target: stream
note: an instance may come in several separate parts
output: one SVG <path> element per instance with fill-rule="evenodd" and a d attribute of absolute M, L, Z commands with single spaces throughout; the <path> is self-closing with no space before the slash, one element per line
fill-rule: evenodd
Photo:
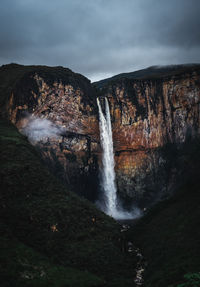
<path fill-rule="evenodd" d="M 140 287 L 143 286 L 144 280 L 143 278 L 144 276 L 145 267 L 147 266 L 147 262 L 142 254 L 141 250 L 139 248 L 135 247 L 133 243 L 130 241 L 129 241 L 125 244 L 127 244 L 126 251 L 129 253 L 135 253 L 135 255 L 137 258 L 137 262 L 135 270 L 136 275 L 134 279 L 135 285 L 136 287 Z M 123 233 L 126 232 L 135 225 L 138 220 L 139 219 L 134 219 L 136 220 L 129 220 L 117 221 L 119 222 L 121 226 L 121 230 L 119 230 Z"/>

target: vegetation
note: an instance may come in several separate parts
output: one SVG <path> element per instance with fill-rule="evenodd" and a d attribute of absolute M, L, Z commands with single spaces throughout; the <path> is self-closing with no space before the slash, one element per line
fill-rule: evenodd
<path fill-rule="evenodd" d="M 147 213 L 138 223 L 135 227 L 128 232 L 127 239 L 132 240 L 142 251 L 148 263 L 145 274 L 145 287 L 153 287 L 157 286 L 168 287 L 192 286 L 193 282 L 197 281 L 198 277 L 193 277 L 189 280 L 188 274 L 185 278 L 188 279 L 185 285 L 180 285 L 183 281 L 183 276 L 188 273 L 195 273 L 199 272 L 200 262 L 200 252 L 199 245 L 200 231 L 198 227 L 200 223 L 200 191 L 199 182 L 200 144 L 196 144 L 196 148 L 191 151 L 191 160 L 188 164 L 187 168 L 190 173 L 190 178 L 177 192 L 173 197 L 158 204 Z M 198 284 L 193 286 L 198 286 Z"/>
<path fill-rule="evenodd" d="M 127 255 L 126 248 L 127 242 L 130 241 L 140 248 L 148 263 L 145 272 L 145 287 L 195 287 L 200 286 L 200 277 L 199 273 L 200 259 L 199 237 L 200 209 L 199 173 L 200 167 L 200 141 L 193 143 L 189 141 L 184 146 L 177 149 L 172 145 L 167 146 L 163 151 L 169 159 L 169 164 L 173 164 L 178 167 L 182 163 L 186 168 L 184 172 L 189 174 L 189 180 L 182 180 L 182 185 L 173 197 L 160 203 L 150 210 L 135 226 L 125 233 L 120 233 L 118 224 L 112 219 L 100 212 L 88 201 L 73 194 L 54 177 L 44 164 L 35 148 L 5 119 L 7 115 L 6 107 L 9 96 L 16 87 L 26 85 L 27 73 L 33 73 L 37 70 L 41 75 L 51 82 L 64 76 L 67 83 L 83 85 L 86 93 L 92 97 L 92 89 L 88 88 L 84 77 L 79 75 L 78 83 L 70 70 L 59 67 L 30 66 L 26 67 L 15 64 L 0 67 L 0 100 L 1 114 L 5 117 L 0 119 L 0 181 L 1 185 L 0 194 L 0 287 L 7 287 L 48 287 L 81 286 L 85 287 L 100 286 L 111 287 L 134 286 L 133 278 L 135 277 L 136 258 L 133 253 Z M 183 67 L 160 70 L 161 76 L 174 75 L 184 71 L 198 70 L 200 66 L 188 67 Z M 156 68 L 150 68 L 129 75 L 124 78 L 144 78 L 146 72 L 147 77 L 155 77 L 157 72 Z M 176 162 L 177 154 L 181 156 L 180 162 Z M 17 92 L 23 93 L 20 87 Z M 71 156 L 68 160 L 76 160 Z"/>
<path fill-rule="evenodd" d="M 184 276 L 185 281 L 184 279 L 185 282 L 178 285 L 177 287 L 199 287 L 200 285 L 200 273 L 189 273 Z"/>
<path fill-rule="evenodd" d="M 18 287 L 32 287 L 36 286 L 40 287 L 53 286 L 51 287 L 70 286 L 74 287 L 81 286 L 102 286 L 104 281 L 86 271 L 81 271 L 74 269 L 53 264 L 48 258 L 42 255 L 31 248 L 21 243 L 17 240 L 9 237 L 3 236 L 5 237 L 0 237 L 0 278 L 1 286 L 11 287 L 15 286 Z"/>
<path fill-rule="evenodd" d="M 121 286 L 122 282 L 126 282 L 126 286 L 133 286 L 134 270 L 135 259 L 121 251 L 122 239 L 118 224 L 113 220 L 96 209 L 92 204 L 70 192 L 59 182 L 54 177 L 42 163 L 36 149 L 29 144 L 26 138 L 19 133 L 16 128 L 1 118 L 0 123 L 0 150 L 1 154 L 0 171 L 1 190 L 0 195 L 0 223 L 1 249 L 0 265 L 4 275 L 1 276 L 1 286 L 49 286 L 49 279 L 52 283 L 51 286 Z"/>
<path fill-rule="evenodd" d="M 96 87 L 101 88 L 108 86 L 112 83 L 113 84 L 118 81 L 125 79 L 138 80 L 151 80 L 155 79 L 168 78 L 172 76 L 178 76 L 181 74 L 186 73 L 190 73 L 196 71 L 199 73 L 200 68 L 200 64 L 187 64 L 183 65 L 179 65 L 161 66 L 152 66 L 145 69 L 139 70 L 134 72 L 124 73 L 119 74 L 112 77 L 95 82 L 92 84 Z"/>

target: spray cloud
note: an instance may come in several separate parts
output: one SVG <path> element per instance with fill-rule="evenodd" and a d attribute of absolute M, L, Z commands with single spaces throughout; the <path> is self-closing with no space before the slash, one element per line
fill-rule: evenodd
<path fill-rule="evenodd" d="M 51 121 L 45 118 L 40 118 L 33 115 L 26 117 L 26 125 L 23 127 L 21 132 L 26 135 L 31 142 L 36 142 L 47 139 L 48 138 L 57 138 L 65 132 L 65 128 L 63 127 L 61 127 L 55 124 Z"/>

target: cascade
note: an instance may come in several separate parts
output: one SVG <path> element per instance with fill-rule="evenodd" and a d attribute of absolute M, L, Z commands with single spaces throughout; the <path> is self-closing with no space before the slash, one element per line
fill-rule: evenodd
<path fill-rule="evenodd" d="M 105 207 L 105 212 L 113 217 L 116 212 L 116 208 L 117 200 L 116 196 L 117 192 L 115 182 L 114 160 L 113 149 L 112 131 L 111 124 L 110 114 L 108 101 L 106 97 L 105 100 L 105 116 L 104 116 L 99 99 L 97 97 L 97 103 L 99 111 L 99 119 L 100 139 L 103 152 L 102 157 L 102 169 L 101 173 L 102 181 L 102 185 L 104 197 Z"/>
<path fill-rule="evenodd" d="M 115 182 L 115 174 L 114 165 L 115 167 L 113 148 L 112 130 L 109 104 L 107 99 L 105 96 L 105 116 L 102 110 L 101 104 L 99 99 L 97 97 L 97 103 L 99 114 L 99 121 L 100 139 L 102 150 L 102 159 L 101 180 L 101 184 L 103 195 L 103 205 L 101 202 L 100 207 L 104 212 L 113 217 L 117 219 L 121 219 L 138 217 L 139 215 L 138 211 L 135 209 L 134 213 L 130 213 L 123 210 L 119 205 L 117 201 L 117 190 Z"/>

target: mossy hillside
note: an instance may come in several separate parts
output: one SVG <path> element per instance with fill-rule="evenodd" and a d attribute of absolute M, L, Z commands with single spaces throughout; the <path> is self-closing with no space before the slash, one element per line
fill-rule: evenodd
<path fill-rule="evenodd" d="M 3 237 L 0 237 L 0 282 L 1 286 L 6 287 L 33 287 L 35 286 L 40 287 L 44 287 L 48 286 L 57 287 L 63 286 L 78 287 L 101 286 L 105 283 L 101 279 L 94 275 L 93 275 L 86 271 L 82 271 L 75 269 L 53 264 L 48 258 L 42 255 L 31 248 L 21 243 L 17 240 L 4 235 Z"/>
<path fill-rule="evenodd" d="M 193 175 L 187 183 L 183 185 L 172 198 L 160 203 L 145 215 L 132 230 L 128 232 L 127 239 L 134 241 L 136 245 L 140 247 L 148 263 L 145 274 L 145 287 L 175 287 L 183 282 L 183 278 L 185 274 L 199 272 L 200 264 L 200 251 L 199 247 L 200 241 L 200 232 L 199 228 L 200 222 L 200 191 L 198 179 L 199 177 L 199 152 L 196 152 L 196 157 L 193 162 L 193 165 L 188 165 L 188 169 L 194 168 Z M 194 286 L 187 284 L 183 286 Z"/>
<path fill-rule="evenodd" d="M 0 211 L 1 235 L 9 234 L 10 238 L 14 237 L 21 243 L 40 253 L 50 260 L 54 264 L 69 268 L 77 269 L 91 273 L 98 277 L 105 282 L 105 286 L 120 286 L 121 282 L 126 280 L 126 286 L 133 286 L 135 259 L 121 251 L 121 244 L 122 240 L 118 224 L 113 220 L 96 209 L 92 204 L 70 192 L 60 183 L 54 177 L 42 163 L 39 155 L 33 146 L 31 146 L 25 137 L 18 133 L 17 129 L 8 122 L 0 119 L 0 150 L 1 154 L 0 171 L 1 190 L 0 193 Z"/>

